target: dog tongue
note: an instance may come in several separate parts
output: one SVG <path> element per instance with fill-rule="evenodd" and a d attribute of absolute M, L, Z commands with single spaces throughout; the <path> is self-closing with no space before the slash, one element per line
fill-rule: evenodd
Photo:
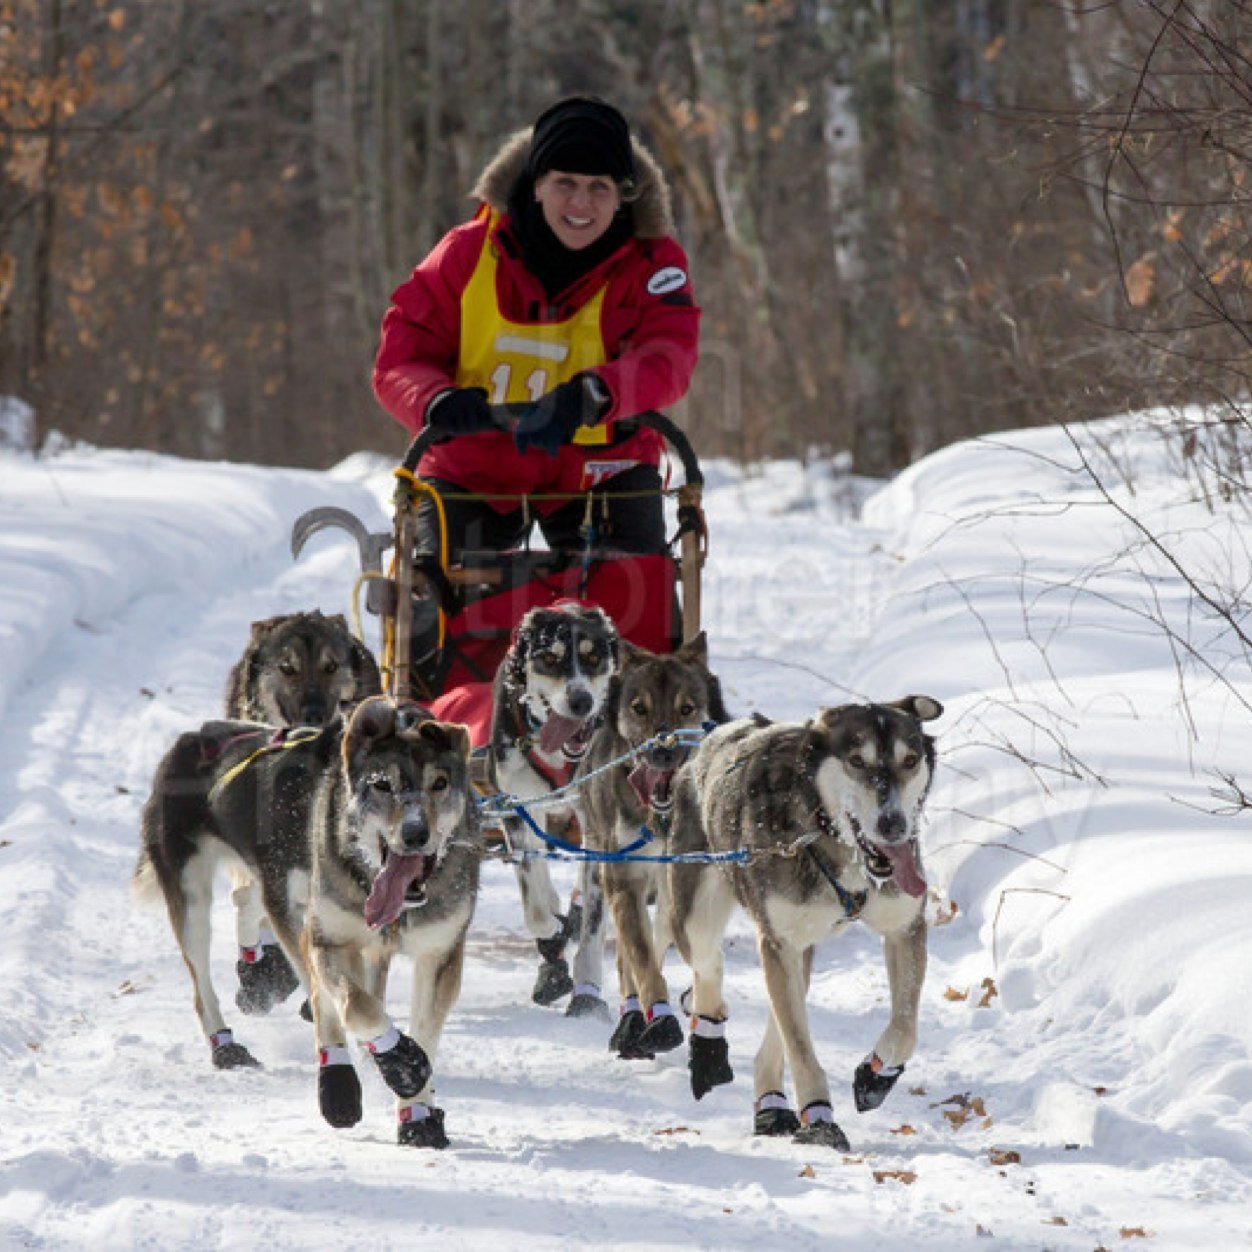
<path fill-rule="evenodd" d="M 546 754 L 555 754 L 583 728 L 583 720 L 551 713 L 540 729 L 538 739 L 540 750 Z"/>
<path fill-rule="evenodd" d="M 893 869 L 893 878 L 900 890 L 913 897 L 920 897 L 926 892 L 926 882 L 919 872 L 914 844 L 910 841 L 881 849 L 891 862 Z"/>
<path fill-rule="evenodd" d="M 391 853 L 375 879 L 364 909 L 364 918 L 370 929 L 378 929 L 391 923 L 399 916 L 404 907 L 406 893 L 409 887 L 422 873 L 427 857 L 423 854 L 399 855 Z"/>

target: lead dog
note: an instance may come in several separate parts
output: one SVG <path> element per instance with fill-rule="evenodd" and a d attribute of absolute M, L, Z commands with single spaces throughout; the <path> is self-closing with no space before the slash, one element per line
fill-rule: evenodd
<path fill-rule="evenodd" d="M 523 801 L 544 797 L 568 783 L 598 724 L 620 656 L 618 635 L 610 619 L 599 609 L 571 603 L 532 609 L 521 620 L 495 679 L 489 752 L 490 778 L 495 789 Z M 532 855 L 515 864 L 526 924 L 535 941 L 542 962 L 532 994 L 534 1002 L 548 1006 L 575 988 L 564 953 L 569 934 L 581 928 L 575 906 L 563 917 L 546 861 Z M 543 844 L 518 817 L 503 822 L 510 846 L 525 852 L 542 851 Z M 537 818 L 554 834 L 568 829 L 577 812 L 572 803 L 535 812 Z M 598 890 L 584 878 L 583 896 L 590 907 L 599 907 Z M 574 1016 L 581 1012 L 579 995 L 570 1004 Z"/>
<path fill-rule="evenodd" d="M 581 791 L 586 820 L 584 845 L 594 850 L 612 853 L 637 840 L 643 827 L 662 837 L 647 853 L 662 851 L 673 801 L 672 781 L 692 745 L 677 741 L 653 743 L 646 753 L 621 762 L 622 757 L 673 731 L 699 731 L 706 723 L 727 721 L 719 682 L 707 667 L 707 645 L 703 632 L 673 654 L 659 655 L 624 645 L 622 666 L 605 709 L 604 724 L 594 737 L 579 774 L 587 780 Z M 609 1045 L 626 1059 L 647 1057 L 679 1047 L 683 1038 L 682 1027 L 673 1012 L 661 966 L 670 938 L 664 876 L 657 864 L 643 861 L 606 861 L 599 877 L 618 935 L 617 963 L 623 1008 Z M 574 975 L 581 986 L 599 988 L 603 942 L 603 910 L 585 909 Z M 649 902 L 656 902 L 655 927 L 648 918 Z"/>
<path fill-rule="evenodd" d="M 327 725 L 369 696 L 381 693 L 381 677 L 374 656 L 352 634 L 344 617 L 310 610 L 252 622 L 248 644 L 229 674 L 225 695 L 226 719 L 284 727 Z M 288 997 L 300 983 L 266 920 L 259 890 L 249 877 L 236 873 L 232 891 L 239 953 L 236 968 L 240 984 L 235 999 L 240 1011 L 250 1014 L 265 1013 Z"/>
<path fill-rule="evenodd" d="M 335 1127 L 353 1126 L 362 1116 L 360 1083 L 347 1051 L 345 1029 L 357 1036 L 398 1098 L 399 1143 L 440 1149 L 448 1145 L 442 1110 L 433 1105 L 432 1065 L 445 1020 L 459 993 L 467 931 L 475 906 L 481 851 L 477 810 L 469 781 L 470 739 L 465 727 L 432 721 L 422 708 L 381 698 L 368 699 L 356 710 L 345 733 L 337 767 L 325 773 L 314 798 L 310 832 L 312 876 L 304 943 L 312 980 L 312 1004 L 319 1056 L 319 1105 L 326 1120 Z M 388 964 L 397 952 L 412 956 L 414 966 L 408 1035 L 400 1032 L 388 1016 L 384 996 Z"/>
<path fill-rule="evenodd" d="M 754 920 L 770 1008 L 769 1022 L 754 1064 L 756 1134 L 793 1136 L 795 1140 L 848 1149 L 847 1139 L 833 1119 L 829 1084 L 814 1052 L 805 1003 L 815 943 L 859 919 L 883 937 L 891 1000 L 891 1020 L 853 1079 L 858 1112 L 881 1105 L 915 1050 L 918 1006 L 926 962 L 925 891 L 917 828 L 934 770 L 934 744 L 921 725 L 942 715 L 942 705 L 927 696 L 911 696 L 890 704 L 852 705 L 826 709 L 805 725 L 738 721 L 711 734 L 678 781 L 672 839 L 676 851 L 750 852 L 747 864 L 727 864 L 716 871 L 692 864 L 672 864 L 669 871 L 675 941 L 695 974 L 689 1062 L 694 1097 L 732 1079 L 724 1033 L 727 1009 L 722 993 L 722 936 L 736 900 Z M 784 1096 L 784 1060 L 794 1079 L 799 1118 Z"/>

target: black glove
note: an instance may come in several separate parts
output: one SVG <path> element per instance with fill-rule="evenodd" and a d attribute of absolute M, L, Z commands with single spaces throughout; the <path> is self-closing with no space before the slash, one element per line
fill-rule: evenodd
<path fill-rule="evenodd" d="M 556 457 L 561 447 L 569 443 L 579 426 L 596 424 L 605 405 L 595 397 L 585 377 L 580 375 L 558 386 L 530 405 L 513 430 L 517 451 L 524 453 L 531 447 L 538 448 L 551 457 Z"/>
<path fill-rule="evenodd" d="M 428 408 L 426 416 L 426 425 L 450 435 L 463 435 L 498 429 L 493 419 L 485 390 L 478 388 L 460 388 L 445 393 Z"/>

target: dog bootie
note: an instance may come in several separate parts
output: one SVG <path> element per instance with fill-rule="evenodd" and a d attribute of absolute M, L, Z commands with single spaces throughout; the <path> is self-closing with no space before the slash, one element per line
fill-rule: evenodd
<path fill-rule="evenodd" d="M 254 948 L 241 948 L 236 968 L 240 984 L 234 1000 L 241 1012 L 250 1015 L 265 1014 L 288 997 L 299 985 L 299 979 L 279 944 L 261 942 Z"/>
<path fill-rule="evenodd" d="M 858 1112 L 864 1112 L 878 1108 L 884 1101 L 904 1070 L 904 1066 L 887 1067 L 875 1053 L 871 1053 L 856 1069 L 853 1082 L 854 1101 Z"/>
<path fill-rule="evenodd" d="M 422 1090 L 430 1079 L 432 1069 L 428 1056 L 415 1040 L 393 1027 L 382 1035 L 363 1044 L 373 1056 L 381 1074 L 390 1089 L 401 1098 L 412 1098 Z"/>
<path fill-rule="evenodd" d="M 659 1002 L 651 1007 L 648 1014 L 648 1023 L 636 1046 L 643 1052 L 650 1055 L 671 1051 L 677 1048 L 682 1044 L 684 1036 L 681 1023 L 668 1004 L 663 1002 Z"/>
<path fill-rule="evenodd" d="M 729 1061 L 728 1046 L 725 1036 L 725 1022 L 697 1016 L 692 1018 L 688 1062 L 692 1094 L 697 1101 L 717 1086 L 733 1082 L 733 1071 Z"/>
<path fill-rule="evenodd" d="M 754 1136 L 780 1137 L 793 1136 L 800 1128 L 800 1120 L 789 1105 L 784 1093 L 772 1091 L 765 1093 L 756 1100 L 754 1118 Z"/>
<path fill-rule="evenodd" d="M 362 1090 L 359 1078 L 345 1048 L 333 1047 L 321 1050 L 318 1083 L 319 1108 L 327 1123 L 336 1128 L 346 1128 L 356 1125 L 362 1118 Z"/>
<path fill-rule="evenodd" d="M 443 1110 L 417 1104 L 400 1108 L 397 1141 L 402 1146 L 442 1150 L 450 1145 L 445 1132 Z"/>
<path fill-rule="evenodd" d="M 824 1102 L 813 1102 L 801 1112 L 800 1127 L 792 1136 L 792 1141 L 801 1144 L 828 1147 L 836 1151 L 847 1152 L 851 1149 L 849 1143 L 840 1127 L 834 1122 L 831 1106 Z"/>
<path fill-rule="evenodd" d="M 622 1059 L 652 1059 L 654 1054 L 642 1051 L 638 1047 L 638 1042 L 647 1027 L 647 1021 L 637 1002 L 633 997 L 625 1003 L 619 1016 L 618 1023 L 609 1040 L 609 1049 L 617 1052 Z"/>
<path fill-rule="evenodd" d="M 536 940 L 536 946 L 541 959 L 541 963 L 532 993 L 534 1003 L 547 1006 L 571 992 L 574 986 L 567 962 L 563 955 L 570 932 L 569 917 L 561 919 L 561 927 L 556 934 L 546 939 Z"/>
<path fill-rule="evenodd" d="M 601 996 L 599 986 L 589 983 L 575 984 L 572 997 L 566 1009 L 566 1016 L 575 1018 L 595 1017 L 605 1021 L 612 1020 L 608 1006 Z"/>
<path fill-rule="evenodd" d="M 249 1067 L 259 1067 L 260 1064 L 244 1046 L 234 1041 L 232 1032 L 227 1028 L 210 1037 L 212 1064 L 219 1069 L 229 1069 Z"/>

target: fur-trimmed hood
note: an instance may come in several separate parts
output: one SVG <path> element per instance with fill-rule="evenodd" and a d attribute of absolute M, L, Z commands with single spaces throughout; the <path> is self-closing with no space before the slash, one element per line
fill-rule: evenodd
<path fill-rule="evenodd" d="M 670 189 L 655 158 L 638 140 L 632 137 L 633 154 L 637 172 L 635 196 L 631 201 L 636 236 L 641 239 L 653 239 L 672 235 L 674 230 Z M 495 211 L 502 214 L 507 211 L 509 196 L 517 180 L 525 171 L 530 148 L 532 131 L 527 128 L 510 136 L 480 174 L 471 194 L 475 200 L 486 203 Z"/>

